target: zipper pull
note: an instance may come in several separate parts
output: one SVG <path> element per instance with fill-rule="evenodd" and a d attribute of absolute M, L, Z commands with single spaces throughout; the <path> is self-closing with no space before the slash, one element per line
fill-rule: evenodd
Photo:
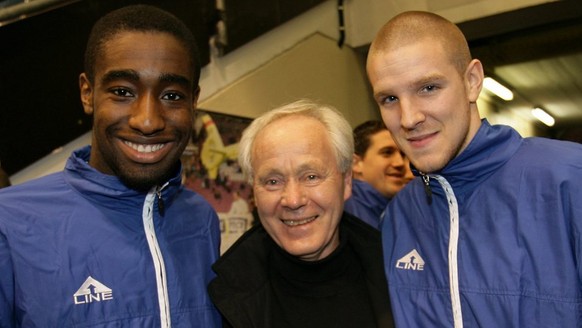
<path fill-rule="evenodd" d="M 418 172 L 421 174 L 424 185 L 424 187 L 425 193 L 427 197 L 427 201 L 430 206 L 432 203 L 432 191 L 430 187 L 430 177 L 424 173 L 422 172 Z"/>
<path fill-rule="evenodd" d="M 159 214 L 163 217 L 165 212 L 165 206 L 164 201 L 162 197 L 161 188 L 158 188 L 156 192 L 158 203 L 158 210 Z"/>

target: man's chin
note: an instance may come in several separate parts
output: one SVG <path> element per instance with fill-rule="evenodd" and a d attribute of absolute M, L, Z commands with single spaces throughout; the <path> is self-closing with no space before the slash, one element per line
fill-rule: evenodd
<path fill-rule="evenodd" d="M 157 186 L 161 186 L 164 184 L 174 176 L 177 168 L 164 169 L 166 170 L 157 169 L 153 172 L 149 172 L 149 170 L 143 170 L 138 173 L 134 174 L 120 174 L 119 178 L 123 184 L 132 189 L 145 192 L 149 191 L 152 187 Z"/>
<path fill-rule="evenodd" d="M 158 180 L 148 179 L 135 179 L 120 177 L 121 182 L 128 188 L 142 192 L 146 192 L 150 190 L 153 186 L 160 185 L 162 184 L 162 182 Z"/>

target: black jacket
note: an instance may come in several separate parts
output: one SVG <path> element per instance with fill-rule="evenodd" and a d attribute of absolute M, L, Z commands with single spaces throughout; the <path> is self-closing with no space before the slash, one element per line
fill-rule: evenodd
<path fill-rule="evenodd" d="M 270 253 L 277 247 L 263 227 L 259 224 L 244 234 L 212 267 L 218 276 L 209 284 L 209 292 L 213 301 L 223 316 L 225 327 L 245 328 L 250 327 L 261 328 L 277 326 L 271 321 L 269 309 L 271 294 L 269 277 L 268 273 Z M 380 236 L 379 232 L 360 220 L 345 212 L 340 222 L 340 230 L 354 250 L 364 271 L 368 291 L 378 327 L 394 327 L 390 305 L 387 283 L 385 279 Z"/>

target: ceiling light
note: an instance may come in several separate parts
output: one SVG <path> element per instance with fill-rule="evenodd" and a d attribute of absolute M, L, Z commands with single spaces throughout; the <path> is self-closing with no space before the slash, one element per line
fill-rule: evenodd
<path fill-rule="evenodd" d="M 509 101 L 513 99 L 513 92 L 492 78 L 490 77 L 486 77 L 483 82 L 483 86 L 488 90 L 499 97 L 507 101 Z"/>
<path fill-rule="evenodd" d="M 532 115 L 546 125 L 552 127 L 555 123 L 555 119 L 549 114 L 541 108 L 537 107 L 533 109 L 532 110 Z"/>

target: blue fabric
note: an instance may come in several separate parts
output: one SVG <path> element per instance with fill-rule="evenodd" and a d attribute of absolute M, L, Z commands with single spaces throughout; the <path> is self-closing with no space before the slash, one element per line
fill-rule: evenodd
<path fill-rule="evenodd" d="M 464 327 L 579 327 L 582 320 L 582 242 L 580 235 L 582 228 L 582 144 L 538 138 L 523 138 L 514 130 L 505 126 L 492 126 L 484 119 L 480 129 L 467 148 L 438 174 L 449 182 L 457 199 L 459 215 L 458 273 L 462 315 Z M 396 324 L 400 327 L 453 327 L 453 318 L 449 285 L 448 255 L 449 239 L 449 209 L 442 186 L 434 179 L 430 180 L 433 201 L 429 206 L 422 179 L 415 179 L 391 201 L 387 208 L 382 228 L 385 266 Z M 418 251 L 406 269 L 400 261 L 414 250 Z"/>
<path fill-rule="evenodd" d="M 344 210 L 349 213 L 359 218 L 376 229 L 380 229 L 382 215 L 390 199 L 386 198 L 368 183 L 364 181 L 356 179 L 352 179 L 352 196 L 344 203 Z"/>
<path fill-rule="evenodd" d="M 116 177 L 101 174 L 87 164 L 90 148 L 86 147 L 73 153 L 67 162 L 65 170 L 27 183 L 0 190 L 0 327 L 63 327 L 80 326 L 103 327 L 160 327 L 160 321 L 157 286 L 153 262 L 143 227 L 142 210 L 146 194 L 126 188 Z M 220 327 L 220 317 L 207 295 L 206 286 L 214 276 L 210 265 L 218 258 L 220 235 L 217 216 L 209 204 L 200 196 L 182 188 L 179 171 L 161 193 L 166 205 L 163 218 L 154 210 L 154 227 L 166 269 L 172 325 L 176 327 Z M 99 294 L 94 290 L 94 298 L 73 297 L 89 276 L 110 289 L 110 294 Z"/>

